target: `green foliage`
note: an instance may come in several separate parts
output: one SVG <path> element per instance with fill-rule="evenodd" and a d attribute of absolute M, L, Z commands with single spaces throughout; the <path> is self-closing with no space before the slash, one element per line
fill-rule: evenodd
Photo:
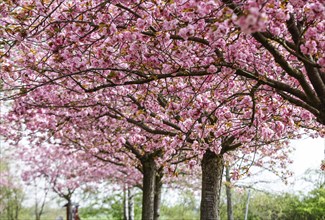
<path fill-rule="evenodd" d="M 0 190 L 0 219 L 2 220 L 6 219 L 7 220 L 15 220 L 19 219 L 19 214 L 22 206 L 23 194 L 22 190 L 17 188 L 1 187 Z"/>
<path fill-rule="evenodd" d="M 199 219 L 199 209 L 198 205 L 197 200 L 194 195 L 190 190 L 188 190 L 181 193 L 179 200 L 177 203 L 171 206 L 166 204 L 162 204 L 161 206 L 160 213 L 160 220 L 190 220 L 195 220 Z"/>
<path fill-rule="evenodd" d="M 325 220 L 325 188 L 316 188 L 305 196 L 300 196 L 286 193 L 279 195 L 261 192 L 253 192 L 250 199 L 249 205 L 248 220 L 271 220 L 275 219 L 288 220 Z M 245 214 L 245 210 L 247 199 L 247 192 L 242 193 L 234 192 L 233 201 L 234 219 L 243 219 Z M 220 211 L 221 219 L 227 219 L 227 211 L 226 202 L 225 199 L 221 206 Z"/>
<path fill-rule="evenodd" d="M 316 220 L 325 220 L 325 188 L 318 188 L 313 190 L 308 194 L 308 195 L 301 200 L 297 200 L 290 204 L 290 209 L 286 210 L 286 215 L 288 218 L 286 219 L 292 219 L 307 220 L 311 219 Z"/>
<path fill-rule="evenodd" d="M 44 211 L 41 217 L 41 220 L 54 220 L 59 216 L 65 217 L 66 215 L 65 208 L 58 209 L 52 208 L 46 206 L 44 209 Z M 31 220 L 36 219 L 35 214 L 35 207 L 33 206 L 29 207 L 23 207 L 20 212 L 19 215 L 19 219 L 22 220 Z M 0 219 L 2 220 L 1 217 Z"/>
<path fill-rule="evenodd" d="M 104 201 L 99 201 L 93 204 L 88 207 L 79 209 L 79 213 L 82 220 L 123 220 L 123 194 L 116 194 L 106 198 Z M 138 193 L 134 198 L 134 204 L 135 220 L 141 219 L 141 197 Z"/>
<path fill-rule="evenodd" d="M 173 205 L 168 204 L 168 201 L 162 201 L 160 212 L 160 220 L 195 220 L 199 219 L 199 210 L 197 198 L 196 199 L 191 191 L 185 191 L 181 193 L 181 194 L 177 203 Z M 93 204 L 85 208 L 80 208 L 79 210 L 80 216 L 82 220 L 123 220 L 123 194 L 116 194 L 106 198 L 104 201 Z M 141 198 L 142 200 L 141 194 L 137 194 L 134 198 L 135 220 L 141 220 Z"/>
<path fill-rule="evenodd" d="M 23 192 L 21 188 L 20 189 L 16 183 L 16 185 L 12 184 L 15 183 L 14 177 L 10 174 L 9 163 L 1 158 L 0 159 L 0 174 L 6 184 L 0 186 L 0 219 L 3 220 L 18 220 L 19 218 L 19 214 L 22 207 L 22 203 L 24 196 Z"/>

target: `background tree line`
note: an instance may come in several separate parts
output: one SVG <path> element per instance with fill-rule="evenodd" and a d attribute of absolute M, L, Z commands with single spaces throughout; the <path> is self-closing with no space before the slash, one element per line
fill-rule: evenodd
<path fill-rule="evenodd" d="M 303 191 L 296 193 L 272 193 L 252 188 L 240 187 L 236 186 L 232 187 L 232 195 L 233 215 L 234 219 L 244 219 L 249 191 L 250 191 L 248 214 L 248 220 L 257 220 L 261 219 L 266 220 L 278 219 L 287 220 L 321 220 L 325 219 L 325 183 L 324 174 L 320 171 L 309 171 L 301 180 L 305 182 L 312 181 L 313 188 L 310 192 Z M 199 205 L 199 198 L 193 190 L 187 190 L 183 191 L 178 189 L 172 191 L 178 195 L 168 194 L 169 196 L 163 198 L 159 217 L 163 220 L 194 220 L 199 219 L 200 212 Z M 125 220 L 124 214 L 123 193 L 119 190 L 104 199 L 100 199 L 98 192 L 94 192 L 88 200 L 93 201 L 86 206 L 81 207 L 79 211 L 81 219 L 86 220 Z M 0 218 L 2 220 L 31 219 L 35 219 L 35 206 L 27 207 L 22 205 L 24 193 L 22 189 L 17 189 L 14 193 L 11 189 L 3 187 L 0 192 L 1 203 Z M 64 208 L 59 209 L 52 208 L 48 202 L 40 219 L 54 219 L 60 215 L 64 216 Z M 134 190 L 134 220 L 141 219 L 141 190 Z M 227 219 L 227 201 L 225 184 L 223 184 L 220 207 L 220 219 Z M 171 202 L 171 195 L 177 197 L 177 201 Z M 13 211 L 18 207 L 17 212 Z M 167 187 L 163 191 L 168 191 Z"/>

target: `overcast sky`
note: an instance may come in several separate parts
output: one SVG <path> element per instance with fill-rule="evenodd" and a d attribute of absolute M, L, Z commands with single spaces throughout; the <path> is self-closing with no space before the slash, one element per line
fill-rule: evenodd
<path fill-rule="evenodd" d="M 295 147 L 296 149 L 293 156 L 294 163 L 291 166 L 296 175 L 300 175 L 304 173 L 305 170 L 309 168 L 320 169 L 320 165 L 322 160 L 324 159 L 325 139 L 323 138 L 314 139 L 310 138 L 305 139 L 292 141 L 291 140 L 291 145 Z"/>
<path fill-rule="evenodd" d="M 292 177 L 288 179 L 290 184 L 286 185 L 277 177 L 269 172 L 265 172 L 258 176 L 250 179 L 244 180 L 245 185 L 250 185 L 250 182 L 258 182 L 251 186 L 254 188 L 265 190 L 271 192 L 288 192 L 297 193 L 300 191 L 304 191 L 306 192 L 314 188 L 313 183 L 308 183 L 302 180 L 303 177 L 307 177 L 305 173 L 307 169 L 313 169 L 320 170 L 321 161 L 324 159 L 325 139 L 323 138 L 311 139 L 313 138 L 305 138 L 303 139 L 290 141 L 291 145 L 295 148 L 295 150 L 290 158 L 294 161 L 288 168 L 294 173 Z M 268 181 L 271 183 L 261 183 L 264 181 Z"/>

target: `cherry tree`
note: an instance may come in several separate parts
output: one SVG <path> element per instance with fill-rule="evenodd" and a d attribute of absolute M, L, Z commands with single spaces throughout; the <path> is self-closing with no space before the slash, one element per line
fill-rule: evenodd
<path fill-rule="evenodd" d="M 68 129 L 67 123 L 82 123 L 84 117 L 90 116 L 106 121 L 108 126 L 116 122 L 129 123 L 136 127 L 128 137 L 119 138 L 120 144 L 130 148 L 125 140 L 142 147 L 139 143 L 148 140 L 145 146 L 146 157 L 153 152 L 167 153 L 184 152 L 190 145 L 190 157 L 196 155 L 202 158 L 203 180 L 202 190 L 213 197 L 206 200 L 216 200 L 223 170 L 223 154 L 240 147 L 245 153 L 260 141 L 266 144 L 273 139 L 277 140 L 287 133 L 295 136 L 293 131 L 299 127 L 312 128 L 322 134 L 323 128 L 316 121 L 324 125 L 324 57 L 322 41 L 324 37 L 323 6 L 317 1 L 309 1 L 303 8 L 300 1 L 279 2 L 275 1 L 243 1 L 239 3 L 230 1 L 190 1 L 86 1 L 80 3 L 57 1 L 10 1 L 2 3 L 2 58 L 3 62 L 1 78 L 10 97 L 18 98 L 14 110 L 18 117 L 26 117 L 26 113 L 42 115 L 47 107 L 52 111 L 42 123 L 28 123 L 36 130 L 51 129 L 55 131 L 59 124 Z M 217 202 L 206 213 L 201 219 L 214 218 Z M 211 179 L 208 173 L 212 169 L 219 172 L 212 184 L 204 180 Z M 61 109 L 82 109 L 72 116 Z M 167 149 L 161 151 L 156 148 L 162 142 Z M 148 169 L 154 167 L 154 158 L 150 158 L 151 164 Z M 295 108 L 289 102 L 302 108 Z M 144 135 L 136 135 L 144 130 Z M 202 209 L 208 204 L 203 202 Z M 162 141 L 158 136 L 164 136 Z"/>
<path fill-rule="evenodd" d="M 204 184 L 202 190 L 208 194 L 214 193 L 210 197 L 203 194 L 202 198 L 206 199 L 202 206 L 203 208 L 215 200 L 212 207 L 207 206 L 208 211 L 201 211 L 212 217 L 218 205 L 218 196 L 220 192 L 223 169 L 223 154 L 242 146 L 243 153 L 248 153 L 256 149 L 255 145 L 266 145 L 260 150 L 264 154 L 271 154 L 276 155 L 276 151 L 282 147 L 279 141 L 279 147 L 271 147 L 267 145 L 281 140 L 284 134 L 294 136 L 296 124 L 292 119 L 291 126 L 284 127 L 283 123 L 289 118 L 281 117 L 284 111 L 293 118 L 297 112 L 293 108 L 285 106 L 275 98 L 267 98 L 263 93 L 255 91 L 254 96 L 260 99 L 258 107 L 251 109 L 249 101 L 251 93 L 242 91 L 243 86 L 238 86 L 240 93 L 231 96 L 222 102 L 221 97 L 215 100 L 204 94 L 211 94 L 211 90 L 198 92 L 194 92 L 197 106 L 191 104 L 193 98 L 179 95 L 184 93 L 181 82 L 176 84 L 175 92 L 165 94 L 163 99 L 160 92 L 156 98 L 152 98 L 155 94 L 148 94 L 144 100 L 138 101 L 144 92 L 139 89 L 135 94 L 126 96 L 131 104 L 126 102 L 117 104 L 112 108 L 108 104 L 98 102 L 115 102 L 119 98 L 101 100 L 97 99 L 83 99 L 82 106 L 74 104 L 77 99 L 71 95 L 64 101 L 53 97 L 62 95 L 59 90 L 51 90 L 51 100 L 47 97 L 40 97 L 38 93 L 32 93 L 16 102 L 14 109 L 9 116 L 9 120 L 13 121 L 22 118 L 28 128 L 32 130 L 45 131 L 51 130 L 55 138 L 66 138 L 83 147 L 91 146 L 90 151 L 97 153 L 116 153 L 121 147 L 129 149 L 146 166 L 152 174 L 143 176 L 149 178 L 149 186 L 145 185 L 145 178 L 143 186 L 145 192 L 153 191 L 154 183 L 155 161 L 163 164 L 169 156 L 178 151 L 185 151 L 184 142 L 192 148 L 189 158 L 194 156 L 203 157 L 202 163 L 205 173 L 204 177 L 208 179 L 213 175 L 213 181 L 202 180 Z M 152 193 L 144 194 L 144 210 L 151 210 L 154 203 Z M 154 109 L 153 101 L 164 103 L 160 105 L 165 109 L 169 103 L 166 113 Z M 164 120 L 156 120 L 156 112 L 160 112 L 160 118 L 170 118 L 174 123 Z M 218 176 L 210 172 L 212 165 L 214 170 L 218 170 Z M 154 158 L 165 152 L 163 160 Z M 192 94 L 194 89 L 190 87 L 185 93 Z M 22 121 L 18 121 L 13 127 L 19 127 Z M 225 84 L 223 89 L 225 93 L 229 85 Z M 268 111 L 268 105 L 277 110 Z M 41 101 L 41 105 L 35 103 L 36 98 Z M 196 83 L 201 84 L 198 80 L 193 80 L 192 84 Z M 174 100 L 177 95 L 184 98 Z M 171 128 L 174 130 L 163 130 L 161 128 Z M 61 104 L 52 103 L 55 99 Z M 134 110 L 129 109 L 133 102 Z M 233 111 L 225 108 L 226 104 Z M 172 83 L 168 83 L 170 90 Z M 145 131 L 144 136 L 139 133 Z M 172 99 L 167 96 L 176 96 Z M 181 136 L 176 135 L 177 130 Z M 114 89 L 108 91 L 114 93 Z M 63 101 L 68 103 L 62 105 Z M 102 156 L 109 163 L 108 159 Z M 61 110 L 66 107 L 66 111 Z M 128 109 L 123 110 L 124 106 Z"/>
<path fill-rule="evenodd" d="M 168 77 L 197 76 L 215 74 L 221 71 L 245 77 L 272 88 L 286 100 L 311 112 L 324 125 L 324 44 L 324 6 L 321 1 L 311 0 L 306 3 L 302 1 L 243 1 L 239 3 L 231 1 L 151 1 L 87 1 L 80 3 L 57 1 L 31 1 L 5 1 L 1 6 L 2 57 L 5 63 L 2 67 L 4 73 L 2 77 L 8 89 L 18 88 L 18 93 L 23 94 L 40 86 L 52 83 L 72 84 L 87 93 L 110 87 L 132 84 L 141 84 Z"/>
<path fill-rule="evenodd" d="M 101 182 L 109 181 L 119 183 L 124 182 L 126 173 L 119 167 L 111 167 L 114 165 L 106 163 L 101 164 L 100 161 L 94 160 L 82 151 L 76 151 L 76 149 L 69 149 L 60 147 L 53 145 L 46 145 L 46 144 L 36 148 L 28 146 L 20 146 L 16 153 L 20 154 L 20 158 L 24 166 L 24 171 L 22 175 L 24 181 L 30 183 L 35 180 L 40 181 L 44 181 L 49 185 L 50 189 L 56 193 L 60 197 L 67 201 L 67 212 L 69 215 L 69 219 L 72 219 L 72 197 L 77 189 L 85 190 L 89 190 L 89 188 L 94 187 Z M 132 183 L 132 176 L 128 176 L 128 182 Z M 133 179 L 135 185 L 137 180 Z"/>

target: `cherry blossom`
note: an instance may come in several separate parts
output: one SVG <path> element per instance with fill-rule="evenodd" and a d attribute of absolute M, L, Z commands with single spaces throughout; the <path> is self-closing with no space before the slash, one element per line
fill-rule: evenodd
<path fill-rule="evenodd" d="M 121 161 L 128 167 L 144 168 L 147 162 L 155 167 L 165 167 L 166 171 L 175 170 L 173 163 L 190 161 L 197 156 L 203 165 L 213 157 L 221 166 L 224 159 L 233 160 L 235 153 L 247 153 L 257 152 L 263 155 L 273 155 L 280 160 L 286 160 L 286 155 L 279 156 L 281 141 L 286 138 L 297 138 L 304 132 L 312 132 L 311 137 L 324 136 L 325 111 L 324 46 L 324 5 L 318 0 L 302 1 L 194 1 L 103 1 L 89 0 L 81 2 L 65 1 L 32 1 L 8 1 L 1 3 L 0 31 L 2 36 L 1 59 L 1 78 L 7 99 L 15 99 L 12 110 L 7 117 L 9 128 L 30 130 L 29 137 L 39 147 L 44 140 L 55 139 L 67 144 L 72 142 L 88 154 L 113 162 Z M 9 129 L 2 131 L 14 140 L 19 141 L 22 135 L 10 133 Z M 217 213 L 212 210 L 211 215 L 217 218 Z M 263 146 L 256 150 L 254 146 Z"/>

